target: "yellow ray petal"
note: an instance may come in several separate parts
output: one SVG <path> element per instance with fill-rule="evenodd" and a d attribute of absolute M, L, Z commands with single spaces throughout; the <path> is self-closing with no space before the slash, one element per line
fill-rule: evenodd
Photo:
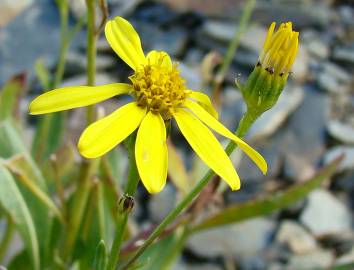
<path fill-rule="evenodd" d="M 267 171 L 267 164 L 263 157 L 255 150 L 242 140 L 236 136 L 217 120 L 214 118 L 198 104 L 188 100 L 186 100 L 184 104 L 189 109 L 205 124 L 218 133 L 234 141 L 251 159 L 255 162 L 264 175 Z"/>
<path fill-rule="evenodd" d="M 85 130 L 82 134 L 78 143 L 79 152 L 86 158 L 95 158 L 101 156 L 113 148 L 133 132 L 138 127 L 146 113 L 146 109 L 139 107 L 134 101 L 120 108 L 111 114 L 92 124 L 88 127 Z"/>
<path fill-rule="evenodd" d="M 133 89 L 131 85 L 122 83 L 116 83 L 112 84 L 98 86 L 80 86 L 66 87 L 53 90 L 45 93 L 39 96 L 32 101 L 29 107 L 30 113 L 34 115 L 55 112 L 89 105 L 97 103 L 117 95 L 128 93 Z"/>
<path fill-rule="evenodd" d="M 231 161 L 218 141 L 209 129 L 202 123 L 191 113 L 183 109 L 179 109 L 173 114 L 181 131 L 184 136 L 193 149 L 197 154 L 211 169 L 228 183 L 233 191 L 240 188 L 240 180 Z"/>
<path fill-rule="evenodd" d="M 107 41 L 120 58 L 125 62 L 134 70 L 140 65 L 145 63 L 145 57 L 141 46 L 141 42 L 139 36 L 131 24 L 126 20 L 121 17 L 115 17 L 115 19 L 108 21 L 105 27 L 105 33 Z"/>
<path fill-rule="evenodd" d="M 160 114 L 156 114 L 149 112 L 144 118 L 139 128 L 137 135 L 135 149 L 135 155 L 137 167 L 142 181 L 147 190 L 151 193 L 156 193 L 162 190 L 166 182 L 168 165 L 168 155 L 166 141 L 166 130 L 164 122 Z"/>
<path fill-rule="evenodd" d="M 195 100 L 208 112 L 215 118 L 218 119 L 218 113 L 213 106 L 209 97 L 205 94 L 200 92 L 190 90 L 192 91 L 188 93 L 188 97 Z"/>
<path fill-rule="evenodd" d="M 167 53 L 163 51 L 158 51 L 155 50 L 151 51 L 147 54 L 146 59 L 147 63 L 154 64 L 152 65 L 156 65 L 160 64 L 163 68 L 164 67 L 168 69 L 172 69 L 172 62 L 170 57 Z"/>

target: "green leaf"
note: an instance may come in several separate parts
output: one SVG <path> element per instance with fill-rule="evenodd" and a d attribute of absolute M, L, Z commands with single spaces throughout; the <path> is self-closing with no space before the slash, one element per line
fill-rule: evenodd
<path fill-rule="evenodd" d="M 42 58 L 41 58 L 36 61 L 34 66 L 36 75 L 43 89 L 50 89 L 51 79 L 50 73 L 46 67 Z"/>
<path fill-rule="evenodd" d="M 0 157 L 7 159 L 11 158 L 16 155 L 23 155 L 25 158 L 25 160 L 22 160 L 22 163 L 17 165 L 26 169 L 26 171 L 30 173 L 32 179 L 36 181 L 36 183 L 44 190 L 48 189 L 46 187 L 45 181 L 42 175 L 40 170 L 30 155 L 27 148 L 25 143 L 18 130 L 11 121 L 2 121 L 0 124 Z"/>
<path fill-rule="evenodd" d="M 207 218 L 193 228 L 193 232 L 212 228 L 242 221 L 247 219 L 269 214 L 275 211 L 286 207 L 305 197 L 310 192 L 320 186 L 321 183 L 332 176 L 335 172 L 337 167 L 342 159 L 341 157 L 325 167 L 312 178 L 302 183 L 293 186 L 284 191 L 280 191 L 276 193 L 272 193 L 264 198 L 240 204 L 234 204 Z"/>
<path fill-rule="evenodd" d="M 19 104 L 20 96 L 22 93 L 24 89 L 25 76 L 24 74 L 20 74 L 14 77 L 5 84 L 0 92 L 0 121 L 8 118 L 15 117 L 19 118 Z"/>
<path fill-rule="evenodd" d="M 39 246 L 36 232 L 33 220 L 25 201 L 20 191 L 15 182 L 15 180 L 5 167 L 1 165 L 0 168 L 0 202 L 6 212 L 10 215 L 14 222 L 21 235 L 30 254 L 33 267 L 33 269 L 39 270 L 40 268 Z"/>
<path fill-rule="evenodd" d="M 105 270 L 107 263 L 107 253 L 106 246 L 104 240 L 101 240 L 98 245 L 96 249 L 96 252 L 93 267 L 94 270 Z"/>
<path fill-rule="evenodd" d="M 65 128 L 64 129 L 67 112 L 59 112 L 34 117 L 39 118 L 39 123 L 38 123 L 34 138 L 32 149 L 32 154 L 37 162 L 42 162 L 48 159 L 52 153 L 53 153 L 61 146 Z"/>
<path fill-rule="evenodd" d="M 40 170 L 29 153 L 18 129 L 14 125 L 12 121 L 7 120 L 0 122 L 0 157 L 7 159 L 13 158 L 12 162 L 14 166 L 20 167 L 23 173 L 29 178 L 44 192 L 48 194 L 48 191 L 46 183 Z M 24 186 L 20 184 L 19 189 L 23 196 L 27 206 L 30 211 L 35 227 L 37 234 L 41 236 L 38 240 L 41 249 L 41 253 L 45 252 L 46 244 L 48 240 L 50 219 L 52 218 L 46 206 Z M 14 158 L 15 156 L 23 158 Z"/>
<path fill-rule="evenodd" d="M 354 269 L 354 262 L 351 263 L 343 264 L 335 266 L 333 266 L 325 270 L 350 270 Z"/>
<path fill-rule="evenodd" d="M 162 270 L 166 270 L 171 269 L 171 267 L 175 262 L 182 249 L 186 239 L 187 234 L 184 228 L 180 228 L 172 234 L 152 245 L 144 252 L 138 261 L 137 265 L 140 266 L 138 269 L 145 270 L 157 269 Z"/>

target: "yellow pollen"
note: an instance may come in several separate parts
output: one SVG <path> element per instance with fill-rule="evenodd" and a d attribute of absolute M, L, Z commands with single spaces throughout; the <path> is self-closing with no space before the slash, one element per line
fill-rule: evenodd
<path fill-rule="evenodd" d="M 138 68 L 133 75 L 129 77 L 134 87 L 134 95 L 139 105 L 147 108 L 154 113 L 160 113 L 164 120 L 171 119 L 173 111 L 183 103 L 186 97 L 186 92 L 185 82 L 181 77 L 177 68 L 177 64 L 167 65 L 163 58 L 168 56 L 161 53 L 158 57 L 157 61 L 150 61 L 147 57 L 147 64 Z"/>

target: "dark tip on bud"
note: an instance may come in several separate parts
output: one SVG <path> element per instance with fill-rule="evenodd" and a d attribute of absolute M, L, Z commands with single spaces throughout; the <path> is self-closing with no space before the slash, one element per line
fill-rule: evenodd
<path fill-rule="evenodd" d="M 257 67 L 261 66 L 261 63 L 259 59 L 256 65 Z"/>
<path fill-rule="evenodd" d="M 271 74 L 274 74 L 274 68 L 272 67 L 267 67 L 265 70 Z"/>
<path fill-rule="evenodd" d="M 134 206 L 134 198 L 131 196 L 127 194 L 126 194 L 122 197 L 121 197 L 118 203 L 119 209 L 120 211 L 129 213 L 130 212 L 131 212 Z"/>
<path fill-rule="evenodd" d="M 286 73 L 284 72 L 282 72 L 278 75 L 281 77 Z"/>

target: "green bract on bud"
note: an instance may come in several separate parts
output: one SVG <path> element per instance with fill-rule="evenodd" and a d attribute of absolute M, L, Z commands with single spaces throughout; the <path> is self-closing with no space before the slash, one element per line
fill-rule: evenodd
<path fill-rule="evenodd" d="M 261 53 L 258 61 L 254 69 L 248 78 L 245 85 L 240 87 L 245 101 L 247 105 L 248 109 L 260 114 L 274 106 L 278 99 L 287 81 L 291 67 L 295 59 L 298 48 L 298 37 L 299 33 L 292 30 L 292 25 L 290 22 L 281 24 L 278 30 L 274 33 L 275 25 L 274 21 L 269 28 L 267 36 Z"/>
<path fill-rule="evenodd" d="M 134 198 L 131 196 L 127 194 L 126 194 L 119 199 L 118 204 L 118 211 L 121 213 L 127 213 L 131 212 L 134 206 Z"/>

